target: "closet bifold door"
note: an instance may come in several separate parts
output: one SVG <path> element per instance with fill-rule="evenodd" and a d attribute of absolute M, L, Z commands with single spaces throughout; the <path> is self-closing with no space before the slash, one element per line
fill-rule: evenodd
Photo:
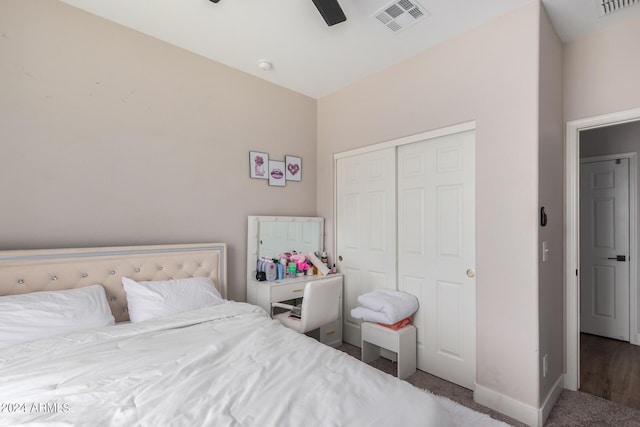
<path fill-rule="evenodd" d="M 336 165 L 337 184 L 336 189 L 336 223 L 337 263 L 339 270 L 344 276 L 343 309 L 343 341 L 360 347 L 361 343 L 360 321 L 351 317 L 351 310 L 359 305 L 357 299 L 358 295 L 380 288 L 396 288 L 396 164 L 395 147 L 379 150 L 338 159 Z"/>
<path fill-rule="evenodd" d="M 419 311 L 415 314 L 413 323 L 417 329 L 418 368 L 472 390 L 475 383 L 476 334 L 475 241 L 475 131 L 466 131 L 399 146 L 397 155 L 398 195 L 398 289 L 416 295 L 419 300 Z"/>

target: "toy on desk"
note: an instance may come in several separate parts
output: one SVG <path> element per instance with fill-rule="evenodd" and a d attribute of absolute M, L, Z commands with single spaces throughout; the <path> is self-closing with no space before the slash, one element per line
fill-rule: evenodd
<path fill-rule="evenodd" d="M 257 272 L 265 272 L 266 280 L 270 281 L 275 280 L 280 280 L 297 277 L 303 275 L 312 276 L 318 273 L 325 275 L 330 273 L 332 269 L 319 269 L 311 260 L 310 255 L 314 256 L 317 259 L 314 254 L 302 254 L 295 251 L 286 252 L 280 253 L 277 258 L 271 258 L 263 257 L 258 260 Z M 273 275 L 269 271 L 273 265 Z M 257 280 L 265 280 L 263 277 Z"/>
<path fill-rule="evenodd" d="M 278 273 L 277 280 L 281 280 L 285 278 L 291 278 L 303 275 L 313 275 L 312 265 L 308 260 L 306 255 L 294 251 L 289 252 L 284 252 L 279 254 L 278 258 L 274 258 L 273 260 L 276 265 L 276 269 Z M 280 274 L 280 270 L 282 270 L 282 274 Z"/>
<path fill-rule="evenodd" d="M 306 264 L 306 256 L 302 254 L 295 254 L 290 257 L 290 261 L 295 263 L 297 271 L 307 271 L 305 270 L 309 268 Z"/>

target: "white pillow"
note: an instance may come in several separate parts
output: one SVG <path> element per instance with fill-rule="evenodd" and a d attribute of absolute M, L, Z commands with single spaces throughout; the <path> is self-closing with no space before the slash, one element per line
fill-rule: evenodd
<path fill-rule="evenodd" d="M 129 315 L 131 322 L 138 322 L 146 320 L 157 319 L 209 306 L 223 303 L 224 301 L 211 279 L 206 277 L 201 277 L 160 281 L 150 281 L 138 282 L 123 276 L 122 281 L 126 293 Z"/>
<path fill-rule="evenodd" d="M 44 338 L 67 334 L 73 332 L 110 326 L 115 324 L 114 318 L 110 310 L 103 287 L 97 284 L 80 288 L 67 290 L 38 292 L 0 297 L 0 348 L 4 348 L 19 344 Z"/>

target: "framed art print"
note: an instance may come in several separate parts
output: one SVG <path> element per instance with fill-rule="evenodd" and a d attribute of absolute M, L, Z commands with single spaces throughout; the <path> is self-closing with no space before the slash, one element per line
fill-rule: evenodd
<path fill-rule="evenodd" d="M 286 172 L 286 181 L 301 181 L 302 165 L 302 159 L 299 157 L 286 155 L 285 157 L 286 169 L 285 174 Z"/>
<path fill-rule="evenodd" d="M 268 171 L 269 163 L 269 157 L 268 153 L 264 153 L 260 152 L 250 151 L 250 157 L 249 161 L 250 165 L 250 177 L 257 179 L 269 179 Z"/>
<path fill-rule="evenodd" d="M 285 174 L 284 170 L 285 170 L 285 161 L 278 161 L 270 160 L 268 164 L 269 166 L 269 178 L 268 176 L 270 186 L 286 186 Z"/>

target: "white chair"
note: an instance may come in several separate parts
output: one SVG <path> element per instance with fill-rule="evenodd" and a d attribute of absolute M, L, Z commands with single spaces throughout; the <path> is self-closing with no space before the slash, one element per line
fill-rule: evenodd
<path fill-rule="evenodd" d="M 274 315 L 273 318 L 278 319 L 283 325 L 300 333 L 306 333 L 332 322 L 338 320 L 341 288 L 341 277 L 335 277 L 328 280 L 314 281 L 309 282 L 305 285 L 301 310 L 301 319 L 289 318 L 290 312 L 293 306 L 281 303 L 272 303 L 272 308 L 277 307 L 288 309 L 288 311 Z"/>

